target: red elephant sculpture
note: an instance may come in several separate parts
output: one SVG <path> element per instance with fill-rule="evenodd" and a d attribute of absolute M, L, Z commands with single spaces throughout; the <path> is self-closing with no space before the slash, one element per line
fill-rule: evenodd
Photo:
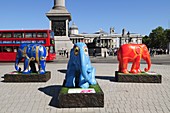
<path fill-rule="evenodd" d="M 129 73 L 127 69 L 128 62 L 132 62 L 132 66 L 130 72 L 131 73 L 139 73 L 141 72 L 140 67 L 140 62 L 141 58 L 145 60 L 148 66 L 149 67 L 145 68 L 145 72 L 149 71 L 151 66 L 151 61 L 149 52 L 147 46 L 144 44 L 125 44 L 123 45 L 119 48 L 117 56 L 119 63 L 119 72 L 125 73 Z"/>

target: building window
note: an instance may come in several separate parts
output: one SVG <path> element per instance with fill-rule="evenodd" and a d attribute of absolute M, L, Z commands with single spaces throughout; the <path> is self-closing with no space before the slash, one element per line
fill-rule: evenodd
<path fill-rule="evenodd" d="M 14 38 L 23 38 L 24 37 L 24 33 L 14 33 Z"/>
<path fill-rule="evenodd" d="M 38 32 L 37 35 L 38 38 L 47 38 L 47 33 L 42 32 Z"/>
<path fill-rule="evenodd" d="M 8 46 L 4 46 L 0 47 L 0 52 L 17 52 L 18 47 Z"/>
<path fill-rule="evenodd" d="M 35 38 L 36 37 L 36 33 L 28 32 L 30 33 L 25 33 L 25 38 Z"/>
<path fill-rule="evenodd" d="M 3 33 L 2 36 L 4 38 L 11 38 L 12 37 L 12 33 L 8 32 L 10 33 Z"/>

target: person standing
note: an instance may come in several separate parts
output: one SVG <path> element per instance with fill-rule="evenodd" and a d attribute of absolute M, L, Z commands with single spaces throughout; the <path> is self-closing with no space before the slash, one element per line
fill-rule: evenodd
<path fill-rule="evenodd" d="M 93 52 L 93 56 L 96 57 L 96 49 L 94 49 Z"/>
<path fill-rule="evenodd" d="M 68 59 L 68 53 L 67 49 L 65 50 L 66 56 Z"/>

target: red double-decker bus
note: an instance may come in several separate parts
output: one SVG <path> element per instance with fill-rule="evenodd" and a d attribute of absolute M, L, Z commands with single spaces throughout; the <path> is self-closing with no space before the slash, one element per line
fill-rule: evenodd
<path fill-rule="evenodd" d="M 16 55 L 18 48 L 20 45 L 21 44 L 40 44 L 44 45 L 44 46 L 49 48 L 48 51 L 48 55 L 46 60 L 49 61 L 53 61 L 56 57 L 55 48 L 54 39 L 54 35 L 53 31 L 49 30 L 0 30 L 0 61 L 15 61 L 16 57 Z"/>

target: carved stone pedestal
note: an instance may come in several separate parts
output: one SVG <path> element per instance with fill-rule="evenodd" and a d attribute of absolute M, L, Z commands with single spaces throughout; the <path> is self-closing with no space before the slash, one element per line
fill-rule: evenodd
<path fill-rule="evenodd" d="M 4 75 L 4 82 L 47 82 L 51 77 L 51 73 L 52 72 L 48 71 L 44 74 L 33 73 L 29 74 L 24 74 L 20 73 L 13 71 L 15 72 L 11 72 Z"/>
<path fill-rule="evenodd" d="M 136 74 L 131 74 L 133 73 L 126 74 L 116 71 L 115 72 L 115 78 L 116 82 L 127 82 L 142 83 L 161 83 L 162 81 L 162 75 L 152 72 L 149 73 L 145 72 L 140 73 Z"/>

